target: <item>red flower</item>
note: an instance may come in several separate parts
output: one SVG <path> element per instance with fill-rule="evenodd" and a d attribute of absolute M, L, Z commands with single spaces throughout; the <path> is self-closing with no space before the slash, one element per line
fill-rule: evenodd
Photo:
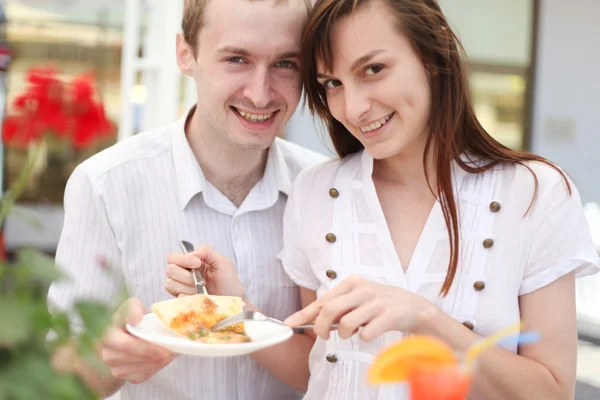
<path fill-rule="evenodd" d="M 45 131 L 45 127 L 42 122 L 35 119 L 32 120 L 26 116 L 10 116 L 5 118 L 2 129 L 2 138 L 5 143 L 9 143 L 13 146 L 22 149 L 26 149 L 29 143 L 36 142 L 41 140 Z"/>
<path fill-rule="evenodd" d="M 94 83 L 93 78 L 86 76 L 75 77 L 69 85 L 58 78 L 55 70 L 48 68 L 35 68 L 28 71 L 27 80 L 29 84 L 25 93 L 15 98 L 13 105 L 18 114 L 5 119 L 3 130 L 3 139 L 6 143 L 20 147 L 26 147 L 29 142 L 41 140 L 46 133 L 51 133 L 58 137 L 71 141 L 74 147 L 78 149 L 84 148 L 94 143 L 95 139 L 112 133 L 113 127 L 106 117 L 102 104 L 94 99 Z"/>

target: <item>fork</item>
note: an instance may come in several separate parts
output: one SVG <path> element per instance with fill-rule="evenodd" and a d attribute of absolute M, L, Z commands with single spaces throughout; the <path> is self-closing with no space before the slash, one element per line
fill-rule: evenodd
<path fill-rule="evenodd" d="M 246 321 L 250 321 L 269 322 L 284 326 L 287 326 L 283 321 L 273 318 L 266 316 L 260 312 L 254 311 L 246 311 L 225 319 L 215 325 L 210 329 L 213 331 L 219 330 L 231 325 L 241 322 Z M 300 325 L 293 328 L 295 331 L 299 331 L 305 329 L 314 327 L 314 324 L 307 324 L 303 325 Z M 331 327 L 333 331 L 339 327 L 339 323 L 333 323 Z"/>
<path fill-rule="evenodd" d="M 205 282 L 200 269 L 196 268 L 192 268 L 191 271 L 196 291 L 196 294 L 201 294 L 208 295 L 206 288 Z M 180 248 L 185 255 L 194 251 L 194 246 L 189 242 L 181 239 L 180 243 Z"/>

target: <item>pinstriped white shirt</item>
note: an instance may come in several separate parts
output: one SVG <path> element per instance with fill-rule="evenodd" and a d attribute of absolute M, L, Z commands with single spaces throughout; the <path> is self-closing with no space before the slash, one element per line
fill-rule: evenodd
<path fill-rule="evenodd" d="M 171 125 L 129 138 L 92 157 L 77 167 L 68 181 L 65 193 L 65 220 L 56 256 L 57 263 L 71 278 L 71 282 L 60 282 L 51 286 L 48 297 L 51 310 L 68 309 L 76 298 L 91 297 L 108 301 L 114 298 L 118 285 L 98 266 L 97 257 L 102 256 L 121 267 L 119 271 L 135 297 L 140 298 L 148 309 L 155 302 L 171 298 L 164 288 L 167 253 L 179 250 L 178 243 L 181 238 L 190 241 L 197 246 L 205 242 L 233 260 L 251 301 L 268 315 L 282 319 L 299 308 L 298 288 L 288 277 L 276 256 L 282 247 L 282 217 L 292 182 L 303 168 L 323 160 L 322 156 L 278 138 L 270 149 L 264 175 L 238 208 L 206 180 L 185 137 L 185 117 Z M 248 356 L 213 359 L 181 356 L 147 382 L 137 385 L 127 384 L 121 391 L 121 399 L 159 400 L 170 399 L 235 400 L 286 400 L 302 397 L 277 379 Z"/>

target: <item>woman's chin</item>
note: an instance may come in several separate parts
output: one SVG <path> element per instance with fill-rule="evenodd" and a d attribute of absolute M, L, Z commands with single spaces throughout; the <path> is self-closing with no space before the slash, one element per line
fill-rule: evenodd
<path fill-rule="evenodd" d="M 396 148 L 392 146 L 391 147 L 389 143 L 382 142 L 370 145 L 365 148 L 371 157 L 376 160 L 382 160 L 393 157 L 399 153 Z"/>

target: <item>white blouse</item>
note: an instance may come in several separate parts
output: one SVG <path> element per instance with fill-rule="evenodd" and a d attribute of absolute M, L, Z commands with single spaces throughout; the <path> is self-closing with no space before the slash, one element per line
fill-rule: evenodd
<path fill-rule="evenodd" d="M 284 217 L 284 247 L 280 255 L 284 268 L 292 280 L 300 286 L 313 290 L 320 296 L 354 274 L 384 284 L 400 287 L 423 296 L 454 318 L 481 335 L 489 335 L 520 320 L 519 296 L 535 291 L 575 269 L 579 277 L 599 272 L 600 260 L 593 244 L 577 190 L 571 183 L 572 193 L 569 197 L 565 182 L 557 171 L 542 163 L 529 163 L 539 181 L 539 192 L 531 210 L 526 214 L 534 193 L 534 178 L 527 168 L 517 165 L 496 167 L 482 174 L 471 174 L 453 165 L 453 188 L 458 201 L 460 232 L 459 266 L 449 294 L 445 297 L 438 296 L 447 272 L 449 256 L 449 241 L 440 203 L 436 202 L 429 216 L 405 274 L 400 264 L 372 180 L 373 159 L 365 150 L 341 160 L 329 161 L 303 171 L 295 182 Z M 318 338 L 309 358 L 311 377 L 305 399 L 387 400 L 407 398 L 405 386 L 373 387 L 366 382 L 366 372 L 375 354 L 383 347 L 391 344 L 402 337 L 402 332 L 390 332 L 368 343 L 361 341 L 357 335 L 346 340 L 333 333 L 328 341 Z"/>

